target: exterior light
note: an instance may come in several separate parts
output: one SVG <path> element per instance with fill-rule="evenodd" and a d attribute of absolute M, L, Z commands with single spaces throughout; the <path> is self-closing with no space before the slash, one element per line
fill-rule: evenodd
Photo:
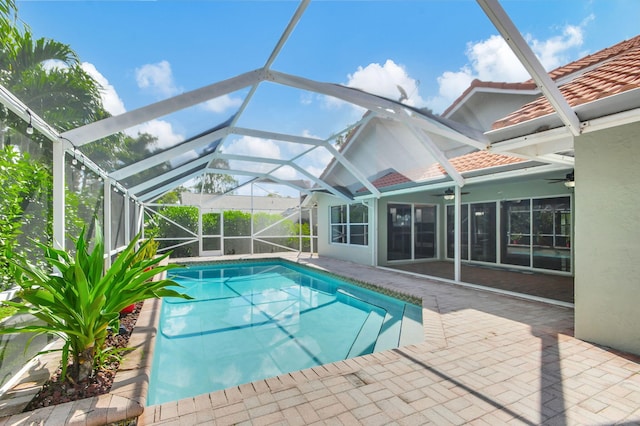
<path fill-rule="evenodd" d="M 34 133 L 34 129 L 32 123 L 32 116 L 30 111 L 28 110 L 26 110 L 26 112 L 29 116 L 29 121 L 28 125 L 26 129 L 26 133 L 29 135 L 31 135 Z"/>
<path fill-rule="evenodd" d="M 568 188 L 574 188 L 575 186 L 575 178 L 573 170 L 572 172 L 566 175 L 566 179 L 564 181 L 564 185 Z"/>
<path fill-rule="evenodd" d="M 444 194 L 444 199 L 447 200 L 453 200 L 455 197 L 454 191 L 450 188 L 446 190 Z"/>

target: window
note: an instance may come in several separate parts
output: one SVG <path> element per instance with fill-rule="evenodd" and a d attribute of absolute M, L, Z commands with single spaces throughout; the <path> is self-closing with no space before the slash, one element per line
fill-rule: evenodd
<path fill-rule="evenodd" d="M 531 267 L 530 260 L 531 228 L 530 215 L 531 217 L 530 200 L 503 201 L 501 203 L 502 231 L 502 263 Z"/>
<path fill-rule="evenodd" d="M 391 261 L 396 260 L 411 260 L 429 258 L 433 258 L 437 256 L 436 233 L 437 207 L 431 205 L 389 203 L 388 207 L 387 244 L 387 259 Z"/>
<path fill-rule="evenodd" d="M 495 202 L 465 204 L 461 204 L 460 248 L 462 260 L 468 260 L 519 266 L 531 268 L 561 271 L 571 271 L 571 233 L 572 225 L 570 197 L 556 197 L 554 198 L 535 198 L 499 201 L 499 211 Z M 454 258 L 454 205 L 446 205 L 447 229 L 447 258 Z M 496 229 L 500 234 L 496 240 Z"/>
<path fill-rule="evenodd" d="M 461 204 L 461 211 L 460 243 L 461 251 L 461 259 L 496 263 L 497 257 L 496 249 L 497 245 L 496 240 L 496 202 L 491 202 L 487 203 Z M 455 250 L 454 241 L 454 205 L 446 205 L 447 219 L 447 256 L 453 259 Z"/>
<path fill-rule="evenodd" d="M 332 206 L 330 213 L 330 233 L 331 243 L 357 245 L 368 245 L 368 206 L 361 204 L 348 205 Z"/>
<path fill-rule="evenodd" d="M 503 235 L 502 262 L 505 263 L 549 270 L 571 271 L 571 250 L 570 245 L 571 225 L 571 210 L 569 197 L 556 197 L 502 202 L 502 229 Z"/>

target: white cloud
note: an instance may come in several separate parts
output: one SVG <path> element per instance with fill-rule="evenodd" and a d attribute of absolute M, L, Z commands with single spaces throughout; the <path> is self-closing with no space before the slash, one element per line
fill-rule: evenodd
<path fill-rule="evenodd" d="M 175 145 L 185 139 L 184 136 L 174 132 L 172 124 L 166 121 L 156 119 L 125 130 L 125 132 L 132 137 L 136 137 L 140 133 L 149 133 L 157 138 L 155 149 L 164 149 Z M 100 92 L 104 107 L 106 111 L 113 115 L 117 115 L 127 112 L 124 103 L 116 91 L 113 85 L 110 84 L 107 78 L 99 72 L 93 64 L 84 62 L 82 65 L 83 69 L 97 81 L 102 88 Z"/>
<path fill-rule="evenodd" d="M 137 84 L 140 88 L 149 90 L 156 94 L 167 97 L 177 94 L 180 90 L 176 86 L 174 81 L 170 63 L 164 59 L 163 61 L 153 64 L 147 64 L 135 70 Z"/>
<path fill-rule="evenodd" d="M 282 159 L 282 154 L 280 148 L 273 140 L 248 136 L 244 136 L 229 143 L 225 143 L 221 151 L 227 154 L 233 154 L 267 158 L 276 159 Z"/>
<path fill-rule="evenodd" d="M 403 66 L 397 64 L 392 60 L 388 58 L 384 65 L 373 63 L 363 68 L 359 67 L 355 73 L 349 75 L 347 86 L 357 88 L 364 91 L 391 99 L 398 100 L 405 96 L 408 98 L 402 101 L 411 106 L 421 106 L 425 103 L 418 93 L 418 88 L 419 82 L 409 76 Z"/>
<path fill-rule="evenodd" d="M 119 115 L 127 111 L 123 101 L 115 90 L 114 86 L 109 83 L 108 79 L 101 74 L 93 64 L 86 62 L 82 63 L 82 69 L 98 82 L 101 87 L 100 94 L 104 109 L 112 115 Z"/>
<path fill-rule="evenodd" d="M 320 176 L 333 157 L 333 155 L 324 147 L 321 146 L 314 149 L 301 157 L 298 163 L 301 166 L 312 175 L 316 177 Z M 308 137 L 317 137 L 307 131 L 303 131 L 303 136 Z M 299 145 L 303 148 L 298 153 L 309 148 L 308 146 Z"/>
<path fill-rule="evenodd" d="M 475 44 L 468 44 L 466 54 L 471 62 L 474 76 L 484 81 L 507 81 L 511 82 L 527 80 L 528 74 L 513 52 L 501 36 L 493 35 L 488 39 Z"/>
<path fill-rule="evenodd" d="M 273 174 L 276 177 L 283 180 L 295 180 L 303 178 L 300 176 L 296 170 L 289 166 L 284 166 L 275 171 Z"/>
<path fill-rule="evenodd" d="M 447 71 L 438 77 L 439 90 L 438 95 L 429 99 L 428 104 L 435 112 L 440 112 L 450 105 L 456 98 L 466 90 L 474 79 L 499 82 L 521 82 L 531 78 L 528 73 L 501 36 L 494 35 L 485 40 L 467 45 L 466 56 L 470 62 L 456 71 Z M 569 61 L 569 55 L 583 44 L 583 34 L 584 28 L 594 17 L 586 18 L 579 26 L 568 25 L 564 27 L 561 34 L 545 40 L 539 40 L 530 35 L 524 36 L 544 67 L 549 71 Z"/>
<path fill-rule="evenodd" d="M 154 120 L 135 126 L 127 130 L 126 133 L 135 138 L 140 133 L 147 133 L 157 137 L 156 148 L 159 149 L 163 149 L 171 147 L 184 140 L 184 136 L 174 132 L 172 125 L 168 122 L 163 120 Z"/>
<path fill-rule="evenodd" d="M 346 86 L 358 89 L 373 94 L 394 100 L 399 100 L 403 97 L 402 102 L 412 106 L 421 107 L 425 105 L 425 101 L 420 96 L 418 91 L 419 81 L 409 76 L 407 72 L 403 66 L 395 63 L 392 59 L 387 59 L 383 65 L 376 63 L 372 63 L 364 67 L 360 66 L 353 74 L 349 74 Z M 326 106 L 335 108 L 343 105 L 347 102 L 334 98 L 326 97 Z M 361 116 L 363 108 L 356 107 Z"/>
<path fill-rule="evenodd" d="M 562 65 L 568 62 L 567 51 L 572 48 L 581 47 L 584 41 L 583 36 L 583 27 L 568 25 L 564 29 L 562 35 L 556 36 L 544 41 L 532 40 L 532 48 L 539 58 L 545 69 L 550 70 Z M 589 23 L 589 20 L 584 21 Z"/>
<path fill-rule="evenodd" d="M 205 110 L 210 111 L 216 113 L 222 113 L 231 108 L 237 108 L 242 104 L 243 100 L 240 98 L 233 98 L 228 95 L 224 95 L 217 98 L 207 101 L 204 105 Z"/>

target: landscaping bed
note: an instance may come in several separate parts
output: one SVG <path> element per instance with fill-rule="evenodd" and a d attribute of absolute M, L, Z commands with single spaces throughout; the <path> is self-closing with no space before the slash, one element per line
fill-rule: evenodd
<path fill-rule="evenodd" d="M 95 370 L 93 376 L 76 383 L 69 380 L 60 381 L 61 368 L 49 379 L 26 407 L 24 412 L 100 395 L 109 393 L 113 384 L 115 376 L 120 364 L 119 360 L 115 359 L 104 365 L 101 369 Z M 138 302 L 132 312 L 120 316 L 120 332 L 110 333 L 105 342 L 106 347 L 123 348 L 127 347 L 131 333 L 137 321 L 143 302 Z"/>

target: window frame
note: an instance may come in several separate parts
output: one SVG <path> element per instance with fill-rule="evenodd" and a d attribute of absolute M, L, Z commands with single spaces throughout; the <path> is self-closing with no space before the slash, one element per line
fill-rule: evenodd
<path fill-rule="evenodd" d="M 344 245 L 360 247 L 365 247 L 369 246 L 369 205 L 359 204 L 347 204 L 333 205 L 329 206 L 329 244 Z M 363 222 L 352 222 L 352 207 L 361 207 L 363 208 L 363 218 Z M 338 221 L 334 221 L 334 209 L 339 209 L 338 217 Z M 362 229 L 362 232 L 358 234 L 358 239 L 354 233 L 355 229 Z M 362 243 L 354 242 L 355 239 L 362 240 Z M 334 232 L 337 228 L 338 232 Z M 335 235 L 339 236 L 337 239 Z"/>

